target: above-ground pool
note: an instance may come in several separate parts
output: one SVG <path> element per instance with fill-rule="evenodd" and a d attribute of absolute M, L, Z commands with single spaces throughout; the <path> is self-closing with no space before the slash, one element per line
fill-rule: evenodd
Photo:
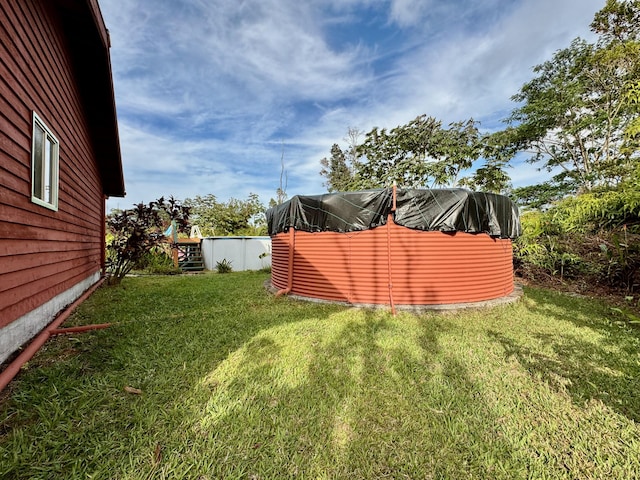
<path fill-rule="evenodd" d="M 514 291 L 512 253 L 512 241 L 520 232 L 517 207 L 507 197 L 494 194 L 471 192 L 463 189 L 415 190 L 386 189 L 360 192 L 348 192 L 311 196 L 297 196 L 267 211 L 269 230 L 272 240 L 272 287 L 278 291 L 310 299 L 345 302 L 360 305 L 418 306 L 474 303 L 508 296 Z"/>

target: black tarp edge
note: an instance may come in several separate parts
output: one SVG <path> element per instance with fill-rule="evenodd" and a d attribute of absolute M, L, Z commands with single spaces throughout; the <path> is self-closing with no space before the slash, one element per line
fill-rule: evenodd
<path fill-rule="evenodd" d="M 444 189 L 396 189 L 396 211 L 392 212 L 393 200 L 393 189 L 388 189 L 333 193 L 307 196 L 296 195 L 289 200 L 266 211 L 269 235 L 274 235 L 292 228 L 309 232 L 331 231 L 344 233 L 375 228 L 386 224 L 388 215 L 392 213 L 396 224 L 416 230 L 449 232 L 486 233 L 494 237 L 514 239 L 520 235 L 521 230 L 517 206 L 506 196 L 491 193 L 475 192 L 460 188 Z"/>

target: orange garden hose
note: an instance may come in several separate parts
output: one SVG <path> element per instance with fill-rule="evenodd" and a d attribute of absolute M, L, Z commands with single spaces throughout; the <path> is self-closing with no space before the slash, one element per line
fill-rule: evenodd
<path fill-rule="evenodd" d="M 64 328 L 55 329 L 50 331 L 50 335 L 58 335 L 74 333 L 80 333 L 88 331 L 109 328 L 112 324 L 110 323 L 106 323 L 102 324 L 86 325 L 81 326 Z"/>

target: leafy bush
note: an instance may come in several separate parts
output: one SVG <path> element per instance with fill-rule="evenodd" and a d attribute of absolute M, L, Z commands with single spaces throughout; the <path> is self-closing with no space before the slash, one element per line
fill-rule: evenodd
<path fill-rule="evenodd" d="M 563 227 L 564 231 L 594 232 L 619 228 L 625 225 L 632 230 L 637 230 L 640 225 L 640 191 L 628 189 L 597 192 L 590 192 L 574 197 L 570 197 L 560 202 L 547 213 L 552 214 L 554 222 Z"/>
<path fill-rule="evenodd" d="M 155 247 L 144 255 L 134 268 L 137 270 L 141 270 L 149 274 L 168 275 L 181 273 L 181 270 L 175 266 L 172 256 L 163 245 L 160 245 Z"/>
<path fill-rule="evenodd" d="M 523 235 L 514 242 L 514 262 L 517 272 L 526 277 L 535 277 L 539 272 L 558 277 L 562 280 L 579 278 L 588 283 L 605 285 L 631 292 L 637 290 L 640 282 L 640 193 L 627 184 L 616 190 L 588 193 L 565 199 L 544 212 L 534 211 L 525 212 L 521 217 Z"/>
<path fill-rule="evenodd" d="M 543 235 L 539 237 L 530 238 L 524 237 L 519 238 L 514 245 L 515 266 L 518 271 L 526 276 L 533 276 L 531 270 L 539 270 L 553 276 L 557 276 L 562 280 L 582 276 L 588 268 L 580 254 L 576 253 L 575 244 L 579 242 L 575 236 L 567 235 L 561 236 Z"/>
<path fill-rule="evenodd" d="M 217 262 L 216 265 L 216 269 L 218 273 L 230 273 L 233 271 L 232 268 L 232 262 L 226 259 Z"/>
<path fill-rule="evenodd" d="M 625 287 L 628 292 L 635 292 L 640 285 L 640 235 L 628 233 L 626 227 L 621 231 L 610 232 L 607 236 L 603 236 L 602 241 L 599 245 L 602 259 L 600 276 L 604 278 L 609 285 L 614 286 L 620 285 Z"/>

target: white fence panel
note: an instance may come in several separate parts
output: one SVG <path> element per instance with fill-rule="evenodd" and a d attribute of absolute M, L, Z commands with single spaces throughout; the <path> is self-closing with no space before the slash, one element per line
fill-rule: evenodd
<path fill-rule="evenodd" d="M 253 237 L 249 236 L 242 237 L 207 237 L 202 240 L 202 250 L 205 269 L 210 270 L 216 270 L 216 264 L 223 260 L 230 261 L 233 271 L 258 270 L 271 266 L 271 241 L 270 237 L 266 236 Z"/>

